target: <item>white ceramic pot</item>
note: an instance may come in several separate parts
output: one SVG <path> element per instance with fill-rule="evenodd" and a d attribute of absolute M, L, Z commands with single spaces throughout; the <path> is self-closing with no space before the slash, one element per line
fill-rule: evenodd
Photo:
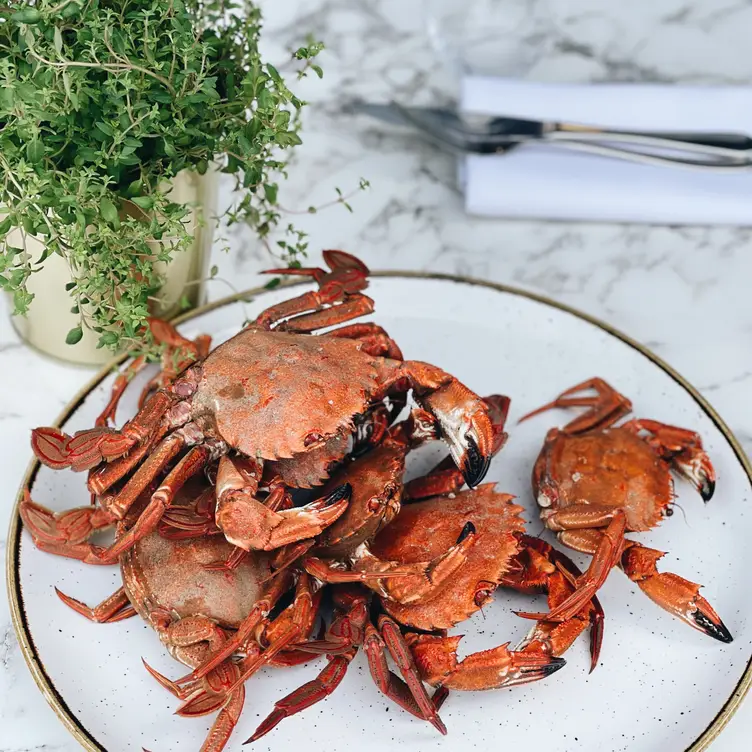
<path fill-rule="evenodd" d="M 193 308 L 204 301 L 204 282 L 207 276 L 216 217 L 219 174 L 216 166 L 212 166 L 203 176 L 193 171 L 184 170 L 172 181 L 169 196 L 173 201 L 190 205 L 191 209 L 186 218 L 187 228 L 194 241 L 188 250 L 176 253 L 170 263 L 159 265 L 165 282 L 159 293 L 160 303 L 151 314 L 168 318 L 179 312 L 181 299 L 184 295 Z M 74 302 L 64 287 L 70 280 L 70 271 L 64 258 L 54 254 L 46 259 L 41 270 L 31 275 L 28 281 L 28 290 L 36 296 L 26 316 L 13 316 L 12 321 L 20 336 L 31 346 L 52 357 L 81 364 L 102 364 L 113 357 L 110 349 L 96 347 L 100 335 L 85 328 L 83 338 L 75 345 L 66 345 L 65 338 L 69 330 L 79 324 L 79 317 L 70 311 Z M 27 238 L 27 249 L 35 258 L 43 251 L 43 242 L 34 238 Z M 11 233 L 8 238 L 9 245 L 20 245 L 20 240 Z M 158 240 L 150 244 L 158 251 Z"/>

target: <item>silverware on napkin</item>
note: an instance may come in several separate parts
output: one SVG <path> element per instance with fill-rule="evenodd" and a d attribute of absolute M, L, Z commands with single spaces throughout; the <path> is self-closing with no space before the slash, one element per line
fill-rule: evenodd
<path fill-rule="evenodd" d="M 383 104 L 355 101 L 347 108 L 352 112 L 365 114 L 387 123 L 411 127 L 442 148 L 457 153 L 493 154 L 506 152 L 523 144 L 538 143 L 644 163 L 721 170 L 742 170 L 752 167 L 752 138 L 743 133 L 723 132 L 635 132 L 604 129 L 572 123 L 541 121 L 502 116 L 468 117 L 447 108 L 407 107 L 394 102 Z"/>

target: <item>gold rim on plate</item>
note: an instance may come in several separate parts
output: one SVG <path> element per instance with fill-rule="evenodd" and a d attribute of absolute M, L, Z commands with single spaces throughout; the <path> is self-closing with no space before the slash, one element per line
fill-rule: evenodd
<path fill-rule="evenodd" d="M 23 655 L 37 685 L 54 711 L 83 748 L 92 752 L 108 752 L 92 736 L 74 715 L 48 675 L 38 654 L 26 619 L 20 584 L 19 558 L 22 526 L 17 509 L 24 489 L 32 484 L 40 466 L 35 458 L 30 464 L 22 482 L 12 514 L 8 539 L 6 578 L 13 626 Z M 483 287 L 533 300 L 572 315 L 597 327 L 620 340 L 650 360 L 687 391 L 713 422 L 731 446 L 752 485 L 752 466 L 739 442 L 725 423 L 703 396 L 677 372 L 649 349 L 601 320 L 544 296 L 502 284 L 450 274 L 401 271 L 372 272 L 373 277 L 432 279 Z M 703 752 L 720 733 L 734 714 L 752 685 L 752 657 L 733 692 L 713 720 L 685 752 Z M 60 427 L 82 403 L 92 390 L 125 361 L 127 356 L 123 355 L 116 358 L 102 368 L 73 398 L 58 417 L 54 425 Z M 256 288 L 226 297 L 173 319 L 173 323 L 179 324 L 222 307 L 269 292 L 264 288 Z M 298 285 L 306 282 L 294 280 L 282 283 L 285 287 Z"/>

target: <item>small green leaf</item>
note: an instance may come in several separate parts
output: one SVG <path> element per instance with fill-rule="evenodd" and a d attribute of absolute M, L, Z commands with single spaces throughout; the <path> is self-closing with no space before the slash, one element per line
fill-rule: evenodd
<path fill-rule="evenodd" d="M 264 285 L 264 288 L 268 290 L 273 290 L 281 284 L 281 279 L 278 277 L 272 279 Z"/>
<path fill-rule="evenodd" d="M 103 197 L 100 201 L 100 211 L 103 219 L 115 229 L 119 228 L 120 221 L 117 209 L 112 201 L 108 197 Z"/>
<path fill-rule="evenodd" d="M 204 175 L 207 171 L 208 167 L 208 163 L 206 159 L 200 159 L 196 165 L 196 170 L 199 175 Z"/>
<path fill-rule="evenodd" d="M 271 204 L 275 204 L 277 200 L 278 186 L 275 184 L 264 184 L 264 191 L 266 198 Z"/>
<path fill-rule="evenodd" d="M 62 51 L 63 43 L 62 34 L 59 27 L 55 27 L 54 32 L 54 46 L 56 51 L 58 55 L 62 55 Z"/>
<path fill-rule="evenodd" d="M 213 278 L 212 279 L 217 276 L 219 270 L 217 265 L 213 265 L 210 270 L 210 278 Z"/>
<path fill-rule="evenodd" d="M 75 2 L 71 2 L 65 6 L 61 12 L 61 16 L 66 19 L 71 18 L 77 15 L 80 10 L 80 6 Z"/>
<path fill-rule="evenodd" d="M 76 287 L 76 283 L 74 282 L 67 282 L 65 286 L 65 290 L 68 291 L 72 290 Z"/>
<path fill-rule="evenodd" d="M 83 331 L 81 326 L 72 328 L 67 334 L 66 337 L 66 344 L 71 345 L 75 345 L 82 339 L 83 335 Z"/>
<path fill-rule="evenodd" d="M 18 23 L 35 24 L 41 20 L 41 14 L 39 10 L 35 8 L 25 8 L 16 12 L 11 15 L 11 20 Z"/>
<path fill-rule="evenodd" d="M 126 190 L 126 195 L 131 196 L 135 196 L 140 192 L 141 188 L 141 179 L 136 179 L 129 184 Z"/>
<path fill-rule="evenodd" d="M 42 143 L 38 138 L 35 138 L 29 142 L 26 147 L 26 151 L 27 159 L 33 164 L 39 163 L 44 157 L 44 147 Z"/>
<path fill-rule="evenodd" d="M 7 234 L 10 229 L 12 225 L 12 221 L 11 217 L 6 217 L 0 224 L 0 235 L 3 236 Z"/>
<path fill-rule="evenodd" d="M 131 198 L 132 202 L 142 209 L 147 211 L 153 208 L 154 204 L 154 198 L 150 196 L 138 196 Z"/>
<path fill-rule="evenodd" d="M 276 68 L 271 64 L 267 63 L 266 67 L 272 79 L 277 83 L 283 83 L 282 78 Z"/>
<path fill-rule="evenodd" d="M 323 78 L 323 71 L 321 67 L 317 65 L 311 65 L 312 70 L 316 73 L 319 79 Z"/>
<path fill-rule="evenodd" d="M 95 124 L 95 127 L 104 134 L 108 136 L 113 136 L 115 132 L 112 126 L 106 123 L 98 120 Z"/>
<path fill-rule="evenodd" d="M 274 98 L 271 92 L 265 88 L 259 93 L 257 101 L 259 109 L 264 110 L 271 109 L 274 105 Z"/>
<path fill-rule="evenodd" d="M 116 333 L 109 331 L 105 331 L 107 332 L 102 333 L 100 337 L 99 344 L 104 346 L 111 345 L 117 343 L 118 337 Z"/>

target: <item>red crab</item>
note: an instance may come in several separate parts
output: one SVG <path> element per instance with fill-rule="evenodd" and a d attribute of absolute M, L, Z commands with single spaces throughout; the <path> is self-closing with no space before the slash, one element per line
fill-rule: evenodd
<path fill-rule="evenodd" d="M 94 608 L 55 590 L 63 602 L 90 620 L 102 623 L 112 623 L 138 614 L 153 627 L 172 656 L 191 668 L 199 666 L 222 646 L 252 612 L 259 615 L 256 628 L 240 649 L 242 660 L 228 658 L 202 678 L 181 686 L 169 680 L 145 664 L 150 673 L 183 702 L 176 714 L 187 717 L 194 717 L 220 711 L 201 752 L 218 752 L 224 748 L 241 713 L 245 695 L 243 683 L 237 681 L 246 670 L 266 664 L 282 666 L 295 665 L 315 657 L 309 652 L 275 649 L 281 639 L 288 645 L 290 632 L 303 641 L 310 637 L 316 622 L 321 592 L 305 573 L 297 577 L 291 570 L 276 577 L 270 587 L 269 555 L 260 553 L 247 557 L 231 572 L 212 571 L 206 565 L 229 554 L 231 546 L 222 536 L 204 536 L 188 539 L 166 538 L 153 531 L 123 554 L 120 561 L 123 586 Z M 46 520 L 48 529 L 54 532 L 61 520 L 78 520 L 79 538 L 86 529 L 89 535 L 101 520 L 92 506 L 56 515 L 27 498 L 20 505 L 24 520 L 34 519 L 38 530 Z M 204 484 L 195 479 L 182 489 L 176 500 L 177 507 L 191 504 L 204 490 Z M 279 597 L 295 588 L 293 602 L 271 621 L 269 614 Z M 68 556 L 77 544 L 59 542 L 55 534 L 52 552 Z M 138 503 L 125 520 L 118 523 L 118 535 L 122 535 L 137 516 Z M 264 657 L 264 652 L 271 648 L 274 655 Z M 51 551 L 42 538 L 40 547 Z"/>
<path fill-rule="evenodd" d="M 445 630 L 465 619 L 491 600 L 491 594 L 498 585 L 529 593 L 547 592 L 552 607 L 573 593 L 572 581 L 581 573 L 571 561 L 543 541 L 525 535 L 519 508 L 510 496 L 495 491 L 491 483 L 474 490 L 409 504 L 372 542 L 375 554 L 386 559 L 408 563 L 436 556 L 477 529 L 462 567 L 417 602 L 406 604 L 381 597 L 383 612 L 376 620 L 368 616 L 368 592 L 345 585 L 341 612 L 325 640 L 298 644 L 296 649 L 327 654 L 329 662 L 318 677 L 276 703 L 274 711 L 263 721 L 249 741 L 259 739 L 284 719 L 327 697 L 338 686 L 358 646 L 363 645 L 374 681 L 382 692 L 417 717 L 430 721 L 443 734 L 447 730 L 437 713 L 449 689 L 472 690 L 509 687 L 542 679 L 565 665 L 561 656 L 581 633 L 591 625 L 591 669 L 597 661 L 602 637 L 603 614 L 596 598 L 565 624 L 539 623 L 516 650 L 510 650 L 507 644 L 457 659 L 459 636 L 447 637 Z M 385 658 L 390 654 L 403 678 L 390 671 Z M 437 688 L 433 698 L 426 692 L 423 681 Z"/>
<path fill-rule="evenodd" d="M 437 438 L 433 418 L 423 410 L 414 409 L 408 419 L 390 428 L 383 441 L 369 452 L 345 463 L 330 480 L 333 489 L 344 487 L 353 490 L 347 512 L 337 522 L 314 539 L 305 540 L 278 551 L 272 565 L 278 572 L 310 550 L 313 555 L 304 558 L 302 564 L 312 576 L 327 583 L 361 582 L 376 592 L 403 602 L 412 602 L 424 598 L 464 564 L 468 549 L 473 545 L 474 535 L 470 532 L 445 549 L 424 560 L 405 562 L 384 560 L 373 555 L 366 543 L 399 513 L 406 456 L 412 447 L 424 441 Z M 460 490 L 465 479 L 448 457 L 427 476 L 413 481 L 408 485 L 412 499 Z M 509 398 L 493 395 L 484 399 L 492 421 L 492 454 L 498 453 L 505 441 L 504 424 L 508 413 Z M 203 676 L 230 656 L 240 642 L 230 640 L 207 662 L 179 681 L 192 681 Z M 189 531 L 195 528 L 192 518 L 177 525 Z M 232 567 L 240 559 L 233 557 Z"/>
<path fill-rule="evenodd" d="M 617 426 L 617 422 L 632 411 L 631 403 L 600 378 L 593 378 L 565 391 L 552 402 L 525 416 L 523 420 L 550 408 L 576 406 L 591 408 L 561 429 L 550 429 L 534 468 L 532 483 L 545 525 L 557 534 L 558 539 L 570 548 L 594 556 L 589 569 L 577 583 L 577 590 L 547 614 L 523 614 L 531 618 L 544 618 L 551 621 L 567 619 L 582 608 L 605 581 L 612 567 L 617 565 L 659 606 L 706 634 L 722 642 L 732 642 L 732 636 L 712 607 L 699 593 L 700 586 L 672 573 L 659 573 L 655 563 L 665 554 L 624 537 L 625 532 L 648 531 L 672 513 L 673 491 L 672 469 L 689 480 L 707 503 L 715 488 L 715 472 L 698 433 L 651 420 L 634 419 Z"/>
<path fill-rule="evenodd" d="M 341 491 L 328 499 L 290 512 L 286 517 L 273 514 L 255 497 L 265 462 L 302 457 L 311 452 L 319 452 L 322 472 L 345 454 L 354 419 L 391 391 L 411 387 L 417 400 L 434 417 L 458 467 L 462 469 L 469 486 L 478 484 L 487 470 L 493 436 L 486 408 L 481 399 L 440 368 L 421 362 L 396 360 L 384 353 L 384 331 L 374 324 L 351 325 L 316 337 L 307 333 L 372 311 L 372 301 L 360 292 L 367 284 L 367 268 L 353 256 L 329 250 L 324 256 L 332 271 L 297 269 L 319 281 L 320 291 L 309 292 L 265 310 L 251 325 L 210 353 L 206 359 L 187 368 L 180 377 L 157 391 L 120 431 L 99 427 L 68 436 L 55 428 L 35 429 L 31 444 L 41 461 L 54 468 L 93 469 L 88 488 L 99 496 L 126 478 L 109 507 L 121 519 L 146 487 L 176 460 L 135 525 L 107 550 L 92 550 L 91 556 L 114 563 L 120 554 L 154 529 L 182 485 L 218 457 L 223 457 L 217 482 L 217 521 L 228 540 L 243 549 L 270 549 L 316 535 L 346 510 L 347 499 Z M 228 454 L 233 449 L 256 465 L 251 472 L 235 472 Z"/>
<path fill-rule="evenodd" d="M 378 574 L 397 571 L 407 571 L 404 562 L 389 562 L 375 556 L 367 544 L 399 514 L 402 500 L 415 501 L 440 494 L 450 494 L 458 491 L 464 486 L 464 477 L 448 457 L 427 475 L 413 480 L 405 488 L 403 479 L 407 454 L 415 447 L 438 438 L 432 417 L 416 408 L 408 419 L 390 428 L 381 444 L 365 454 L 345 463 L 332 477 L 325 490 L 345 484 L 353 489 L 347 511 L 312 542 L 313 547 L 303 564 L 310 574 L 327 583 L 361 582 L 385 597 L 404 602 L 413 602 L 425 597 L 430 590 L 437 587 L 464 563 L 466 549 L 474 543 L 472 535 L 429 560 L 411 562 L 416 572 L 411 576 L 383 579 Z M 493 438 L 491 450 L 492 457 L 502 449 L 507 437 L 504 428 L 510 402 L 509 398 L 498 394 L 484 398 L 492 424 Z M 297 553 L 304 547 L 295 543 L 291 548 Z"/>

